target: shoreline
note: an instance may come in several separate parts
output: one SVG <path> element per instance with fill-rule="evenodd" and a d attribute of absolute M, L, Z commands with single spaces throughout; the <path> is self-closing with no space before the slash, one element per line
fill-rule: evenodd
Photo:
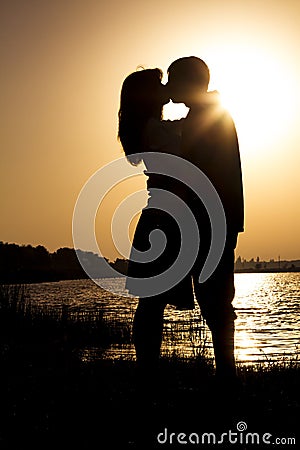
<path fill-rule="evenodd" d="M 51 277 L 47 278 L 48 277 L 36 279 L 5 279 L 0 280 L 0 285 L 21 285 L 46 283 L 66 281 L 70 281 L 87 280 L 92 279 L 89 276 L 85 277 L 76 278 L 72 277 L 52 278 Z M 273 274 L 278 273 L 300 273 L 300 266 L 292 269 L 274 269 L 270 268 L 262 269 L 237 269 L 233 272 L 236 274 L 243 274 L 250 273 L 248 274 L 261 273 L 269 273 Z M 127 277 L 126 274 L 120 273 L 120 277 Z M 94 279 L 101 278 L 106 279 L 113 278 L 111 277 L 99 277 Z M 119 277 L 112 277 L 114 278 L 119 278 Z"/>

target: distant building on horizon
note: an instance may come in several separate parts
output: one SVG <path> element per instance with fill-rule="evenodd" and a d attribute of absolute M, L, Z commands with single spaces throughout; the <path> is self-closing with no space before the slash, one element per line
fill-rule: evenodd
<path fill-rule="evenodd" d="M 268 261 L 260 260 L 259 256 L 255 259 L 253 258 L 249 260 L 243 259 L 239 255 L 235 262 L 235 272 L 252 272 L 256 271 L 263 272 L 267 272 L 269 271 L 274 272 L 278 271 L 283 272 L 287 271 L 290 272 L 294 271 L 296 272 L 300 271 L 300 260 L 281 260 L 279 256 L 278 260 L 271 259 Z"/>

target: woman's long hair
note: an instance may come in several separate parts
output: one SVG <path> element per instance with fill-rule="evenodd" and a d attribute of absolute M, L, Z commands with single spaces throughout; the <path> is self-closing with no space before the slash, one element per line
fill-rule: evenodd
<path fill-rule="evenodd" d="M 131 74 L 124 80 L 121 91 L 120 102 L 120 107 L 118 115 L 119 122 L 118 129 L 118 136 L 128 160 L 133 164 L 138 164 L 141 160 L 138 156 L 134 156 L 135 154 L 147 151 L 145 144 L 144 133 L 146 123 L 151 118 L 157 118 L 159 121 L 162 117 L 163 100 L 162 102 L 161 87 L 162 71 L 157 68 L 153 69 L 149 69 L 139 70 Z"/>

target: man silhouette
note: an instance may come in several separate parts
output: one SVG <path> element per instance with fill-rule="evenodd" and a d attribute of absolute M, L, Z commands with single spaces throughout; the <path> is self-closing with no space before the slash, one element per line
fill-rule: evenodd
<path fill-rule="evenodd" d="M 234 123 L 228 112 L 221 107 L 217 92 L 208 92 L 208 86 L 210 79 L 209 70 L 205 62 L 195 56 L 179 58 L 171 64 L 168 70 L 168 80 L 167 87 L 171 100 L 176 103 L 184 103 L 190 110 L 183 124 L 181 147 L 181 156 L 195 164 L 210 180 L 218 193 L 223 205 L 227 224 L 227 234 L 225 248 L 221 259 L 215 271 L 205 283 L 199 284 L 198 279 L 209 249 L 211 237 L 211 227 L 208 215 L 201 201 L 190 192 L 185 196 L 197 220 L 200 232 L 200 246 L 198 259 L 192 271 L 195 295 L 200 307 L 203 316 L 212 334 L 216 369 L 216 375 L 223 380 L 235 378 L 236 374 L 234 351 L 234 321 L 236 317 L 232 303 L 234 296 L 234 250 L 236 246 L 238 233 L 243 231 L 244 223 L 244 211 L 242 177 L 238 140 Z"/>

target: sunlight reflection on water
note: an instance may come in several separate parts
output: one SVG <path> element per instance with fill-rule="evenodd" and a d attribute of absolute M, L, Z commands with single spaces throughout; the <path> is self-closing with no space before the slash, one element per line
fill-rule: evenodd
<path fill-rule="evenodd" d="M 234 301 L 238 317 L 236 321 L 236 355 L 239 360 L 256 360 L 261 358 L 276 359 L 281 357 L 295 355 L 298 351 L 298 347 L 300 339 L 299 320 L 299 289 L 300 273 L 254 273 L 252 274 L 235 274 L 236 295 Z"/>
<path fill-rule="evenodd" d="M 233 303 L 237 313 L 235 341 L 237 361 L 244 362 L 274 360 L 284 357 L 294 356 L 297 352 L 300 339 L 299 320 L 299 289 L 300 273 L 245 273 L 235 275 L 236 296 Z M 69 309 L 76 308 L 91 312 L 100 308 L 104 309 L 106 317 L 131 323 L 138 299 L 117 296 L 105 291 L 96 284 L 90 280 L 75 280 L 29 285 L 30 298 L 41 306 L 59 308 L 63 305 L 68 305 Z M 177 311 L 173 306 L 167 306 L 165 313 L 164 338 L 162 353 L 166 354 L 175 353 L 186 356 L 198 354 L 206 350 L 208 356 L 212 356 L 212 347 L 209 331 L 202 320 L 198 306 L 192 311 Z M 132 344 L 127 342 L 123 344 L 121 342 L 106 349 L 95 347 L 80 349 L 80 355 L 83 360 L 102 358 L 134 358 L 134 350 Z M 124 279 L 116 279 L 107 280 L 114 284 L 123 283 Z"/>

